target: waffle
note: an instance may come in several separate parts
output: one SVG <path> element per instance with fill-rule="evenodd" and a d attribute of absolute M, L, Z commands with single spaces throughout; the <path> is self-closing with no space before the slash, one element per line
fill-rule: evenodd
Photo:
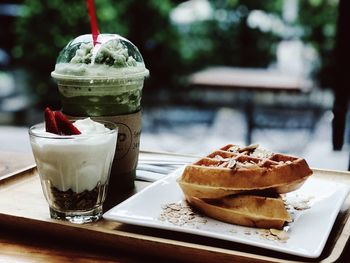
<path fill-rule="evenodd" d="M 185 195 L 201 198 L 218 198 L 234 194 L 250 192 L 254 194 L 275 193 L 281 194 L 293 191 L 299 188 L 312 173 L 312 171 L 304 159 L 297 157 L 281 154 L 268 152 L 259 148 L 256 145 L 247 147 L 239 147 L 235 145 L 229 144 L 203 158 L 192 164 L 186 166 L 181 178 L 178 182 Z"/>
<path fill-rule="evenodd" d="M 245 147 L 241 147 L 231 144 L 229 144 L 199 160 L 192 164 L 186 166 L 182 175 L 178 182 L 187 200 L 191 205 L 200 210 L 205 214 L 212 217 L 225 222 L 247 226 L 266 228 L 282 228 L 283 224 L 291 219 L 289 216 L 280 197 L 281 194 L 293 191 L 299 188 L 312 173 L 312 171 L 305 160 L 301 158 L 283 154 L 273 153 L 267 151 L 259 148 L 258 145 L 252 145 Z"/>
<path fill-rule="evenodd" d="M 275 198 L 259 196 L 245 195 L 233 195 L 235 196 L 230 196 L 219 199 L 205 200 L 194 197 L 188 197 L 188 202 L 193 206 L 200 210 L 207 215 L 218 220 L 229 223 L 251 227 L 281 229 L 285 223 L 291 221 L 291 218 L 285 208 L 283 200 L 279 197 Z"/>

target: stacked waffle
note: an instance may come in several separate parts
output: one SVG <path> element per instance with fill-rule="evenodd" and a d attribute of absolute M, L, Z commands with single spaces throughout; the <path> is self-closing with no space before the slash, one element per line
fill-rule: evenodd
<path fill-rule="evenodd" d="M 272 153 L 260 148 L 256 144 L 245 147 L 229 144 L 192 164 L 186 166 L 182 175 L 178 182 L 189 203 L 193 206 L 209 216 L 225 222 L 252 227 L 281 229 L 285 223 L 291 220 L 280 194 L 291 192 L 299 188 L 312 173 L 312 171 L 304 159 L 297 157 L 282 154 Z"/>

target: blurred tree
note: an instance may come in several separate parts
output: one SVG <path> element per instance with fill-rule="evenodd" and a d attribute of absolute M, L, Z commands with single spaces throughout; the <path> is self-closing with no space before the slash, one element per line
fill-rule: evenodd
<path fill-rule="evenodd" d="M 58 107 L 59 103 L 57 93 L 57 89 L 49 75 L 54 68 L 55 62 L 60 50 L 72 39 L 79 35 L 89 33 L 90 26 L 86 10 L 86 1 L 82 0 L 24 0 L 25 11 L 23 15 L 17 19 L 16 28 L 17 43 L 13 49 L 13 53 L 18 65 L 23 66 L 30 72 L 32 92 L 38 95 L 41 106 L 52 105 Z M 147 1 L 127 0 L 96 0 L 95 2 L 100 31 L 106 33 L 117 33 L 131 40 L 140 50 L 143 55 L 147 67 L 150 71 L 152 76 L 146 83 L 148 89 L 159 89 L 167 85 L 171 87 L 177 74 L 182 69 L 178 65 L 182 62 L 179 54 L 176 34 L 169 22 L 169 13 L 173 7 L 170 0 L 151 0 Z"/>
<path fill-rule="evenodd" d="M 146 83 L 148 89 L 154 90 L 174 88 L 177 84 L 178 77 L 184 73 L 182 63 L 182 59 L 179 48 L 179 36 L 170 22 L 170 13 L 174 6 L 171 1 L 155 0 L 142 1 L 132 0 L 118 1 L 119 5 L 123 5 L 123 11 L 121 11 L 120 20 L 124 25 L 126 29 L 125 34 L 135 45 L 139 47 L 145 61 L 146 65 L 150 70 L 151 77 Z"/>
<path fill-rule="evenodd" d="M 277 1 L 231 0 L 227 1 L 221 0 L 211 0 L 212 15 L 207 19 L 195 21 L 189 24 L 180 24 L 178 28 L 181 35 L 181 51 L 188 68 L 202 68 L 211 65 L 223 65 L 243 67 L 266 67 L 275 59 L 275 49 L 280 37 L 271 32 L 263 32 L 257 29 L 249 28 L 247 21 L 249 14 L 252 10 L 259 9 L 263 10 L 269 13 L 280 13 L 283 0 Z"/>
<path fill-rule="evenodd" d="M 320 68 L 316 71 L 316 79 L 318 79 L 321 87 L 333 87 L 335 62 L 334 59 L 334 52 L 338 6 L 338 0 L 304 0 L 299 2 L 299 10 L 298 23 L 303 28 L 304 32 L 302 40 L 313 45 L 319 53 L 321 64 Z"/>
<path fill-rule="evenodd" d="M 324 87 L 332 86 L 334 66 L 334 58 L 333 54 L 335 37 L 338 0 L 306 0 L 296 2 L 299 11 L 296 22 L 284 21 L 282 15 L 285 0 L 269 0 L 265 1 L 243 0 L 209 0 L 213 11 L 211 17 L 203 21 L 199 20 L 189 24 L 179 25 L 179 31 L 181 35 L 181 50 L 185 59 L 187 67 L 202 68 L 209 65 L 216 64 L 246 67 L 265 67 L 275 60 L 276 48 L 280 40 L 287 39 L 299 38 L 306 44 L 311 44 L 317 51 L 320 61 L 320 65 L 314 65 L 314 78 Z M 253 10 L 260 10 L 267 14 L 266 19 L 271 14 L 281 21 L 280 25 L 284 31 L 271 25 L 269 30 L 262 30 L 249 27 L 249 17 Z M 263 24 L 270 21 L 260 21 Z"/>
<path fill-rule="evenodd" d="M 68 42 L 74 36 L 88 32 L 89 28 L 88 18 L 83 14 L 86 14 L 84 1 L 69 1 L 53 0 L 49 1 L 39 0 L 24 0 L 24 13 L 16 20 L 16 43 L 12 53 L 18 65 L 25 68 L 29 73 L 30 91 L 39 98 L 40 107 L 48 105 L 56 107 L 59 105 L 57 89 L 49 75 L 54 68 L 56 58 L 59 52 Z"/>

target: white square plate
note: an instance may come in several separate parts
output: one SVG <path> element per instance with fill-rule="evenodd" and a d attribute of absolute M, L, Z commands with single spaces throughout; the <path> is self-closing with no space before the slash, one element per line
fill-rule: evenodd
<path fill-rule="evenodd" d="M 231 241 L 304 257 L 313 258 L 319 257 L 324 247 L 335 220 L 342 205 L 349 192 L 349 187 L 343 184 L 322 180 L 311 176 L 301 188 L 296 191 L 287 194 L 285 199 L 289 202 L 295 202 L 295 200 L 307 200 L 309 208 L 304 210 L 295 210 L 291 213 L 294 220 L 287 228 L 288 239 L 282 242 L 277 239 L 269 239 L 264 236 L 262 230 L 224 223 L 207 217 L 200 217 L 205 219 L 186 224 L 180 225 L 171 223 L 161 218 L 162 213 L 165 205 L 171 203 L 184 203 L 184 195 L 175 180 L 183 173 L 181 168 L 168 176 L 152 184 L 133 196 L 108 211 L 104 215 L 105 219 L 112 220 L 124 223 L 142 226 L 189 233 L 199 235 Z"/>

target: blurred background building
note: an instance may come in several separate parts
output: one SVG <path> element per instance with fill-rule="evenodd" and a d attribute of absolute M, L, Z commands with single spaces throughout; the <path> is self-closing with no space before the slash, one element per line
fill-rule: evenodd
<path fill-rule="evenodd" d="M 143 131 L 140 146 L 147 149 L 197 153 L 210 150 L 229 142 L 242 144 L 257 142 L 273 150 L 303 155 L 310 160 L 312 166 L 336 169 L 348 169 L 347 138 L 342 151 L 333 151 L 332 138 L 332 111 L 334 96 L 335 51 L 339 0 L 269 0 L 265 1 L 243 0 L 151 0 L 147 1 L 127 0 L 95 0 L 97 15 L 101 32 L 120 34 L 131 40 L 140 50 L 151 75 L 145 84 L 143 96 Z M 0 123 L 5 133 L 10 134 L 14 125 L 20 129 L 42 120 L 41 113 L 44 107 L 61 108 L 57 88 L 50 76 L 59 52 L 69 40 L 90 31 L 85 0 L 5 0 L 0 2 Z M 12 148 L 3 141 L 3 148 Z"/>

